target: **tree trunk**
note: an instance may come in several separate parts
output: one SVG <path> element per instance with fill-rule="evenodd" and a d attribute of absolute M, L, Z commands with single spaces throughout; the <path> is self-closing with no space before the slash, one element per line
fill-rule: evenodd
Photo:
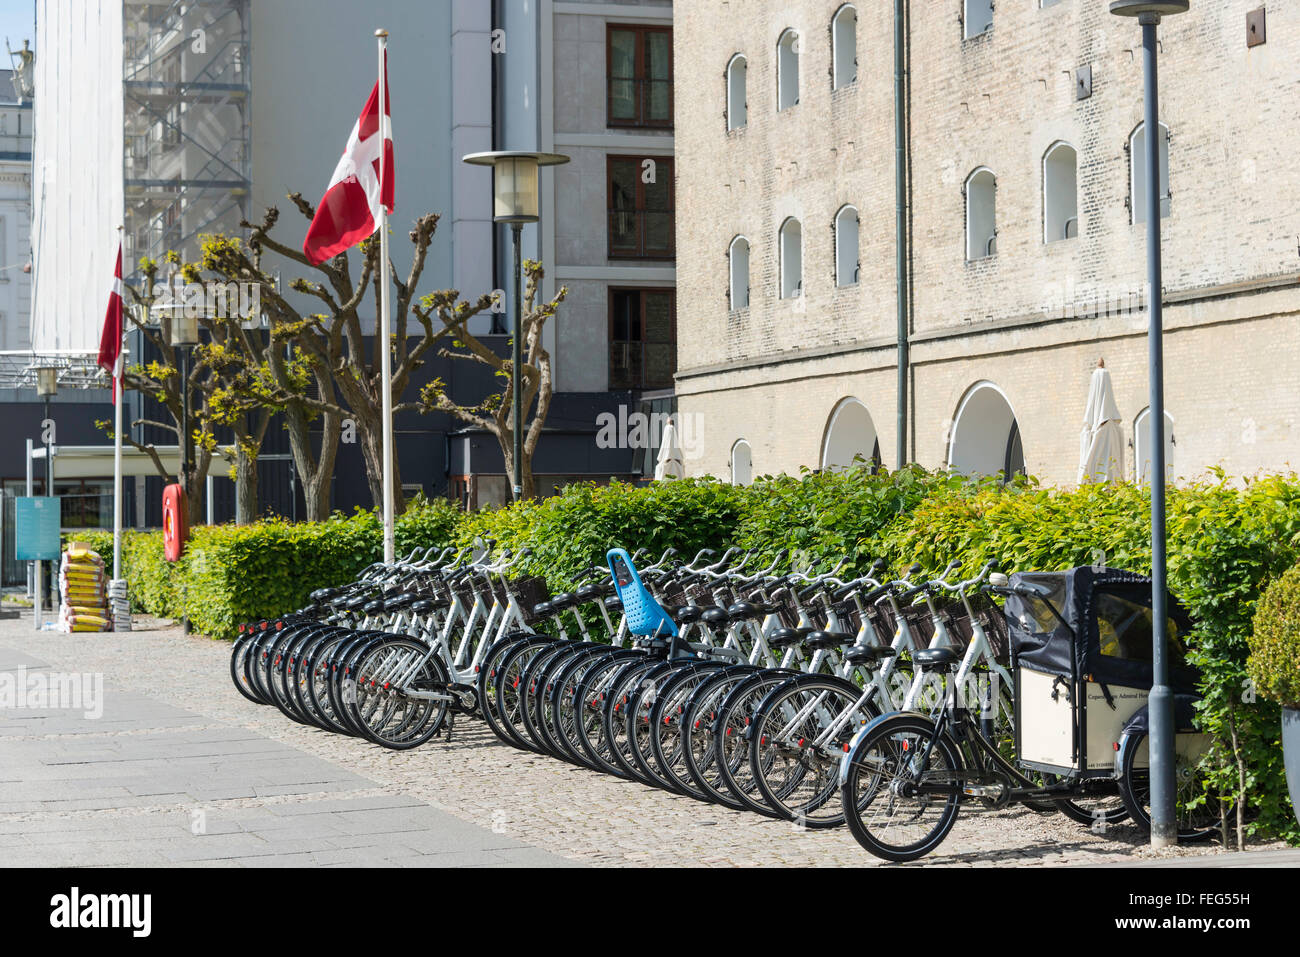
<path fill-rule="evenodd" d="M 356 416 L 358 429 L 361 434 L 363 455 L 367 476 L 367 480 L 375 507 L 382 511 L 383 503 L 383 448 L 382 421 L 366 422 L 362 416 Z M 404 495 L 402 489 L 399 459 L 396 448 L 396 436 L 394 432 L 393 451 L 391 467 L 394 495 L 394 516 L 401 515 L 405 509 Z"/>
<path fill-rule="evenodd" d="M 503 458 L 505 465 L 505 475 L 508 493 L 508 500 L 513 498 L 514 466 L 513 437 L 507 431 L 496 436 L 503 453 Z M 528 500 L 535 497 L 535 478 L 531 465 L 531 456 L 525 447 L 523 454 L 522 485 L 522 500 Z"/>
<path fill-rule="evenodd" d="M 310 521 L 325 521 L 329 518 L 332 481 L 340 436 L 342 417 L 335 412 L 324 412 L 321 417 L 323 426 L 319 456 L 313 452 L 309 418 L 304 409 L 291 406 L 285 410 L 285 418 L 298 479 L 302 486 L 305 504 L 305 520 Z"/>
<path fill-rule="evenodd" d="M 256 521 L 259 505 L 258 483 L 259 475 L 257 456 L 248 454 L 242 443 L 237 442 L 236 473 L 236 524 L 246 525 Z"/>

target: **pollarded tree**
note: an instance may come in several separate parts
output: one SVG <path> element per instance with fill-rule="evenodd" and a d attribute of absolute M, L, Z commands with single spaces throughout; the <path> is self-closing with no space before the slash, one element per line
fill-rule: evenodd
<path fill-rule="evenodd" d="M 437 343 L 493 304 L 486 293 L 473 303 L 461 301 L 455 289 L 416 296 L 439 218 L 435 213 L 420 217 L 408 235 L 413 247 L 412 265 L 403 279 L 390 259 L 385 271 L 392 284 L 391 376 L 383 382 L 377 338 L 368 346 L 361 310 L 368 293 L 376 317 L 379 312 L 379 243 L 372 238 L 359 245 L 360 270 L 354 281 L 349 252 L 313 265 L 301 250 L 271 236 L 281 213 L 272 206 L 259 224 L 242 223 L 250 232 L 248 242 L 213 236 L 204 245 L 202 268 L 226 280 L 260 283 L 268 334 L 262 343 L 249 336 L 234 336 L 227 360 L 242 363 L 248 380 L 268 389 L 266 399 L 284 411 L 295 459 L 306 490 L 317 489 L 307 509 L 310 518 L 325 518 L 328 511 L 328 487 L 343 421 L 354 418 L 374 502 L 381 502 L 383 466 L 382 436 L 384 388 L 389 389 L 394 414 L 421 408 L 419 403 L 402 401 L 412 378 Z M 265 257 L 268 252 L 316 277 L 297 277 L 288 284 L 293 291 L 316 300 L 325 308 L 323 312 L 306 312 L 280 292 Z M 404 509 L 398 462 L 391 463 L 397 511 Z M 309 222 L 316 210 L 296 192 L 288 197 Z M 324 421 L 318 454 L 313 450 L 311 427 L 317 417 Z"/>
<path fill-rule="evenodd" d="M 458 402 L 448 395 L 443 380 L 434 380 L 421 391 L 423 408 L 448 413 L 464 422 L 486 430 L 496 438 L 503 454 L 507 476 L 514 475 L 514 433 L 512 425 L 514 366 L 512 356 L 503 357 L 468 331 L 469 314 L 447 308 L 448 303 L 437 299 L 436 294 L 421 303 L 426 310 L 436 310 L 446 329 L 454 334 L 453 348 L 442 348 L 441 355 L 480 363 L 492 369 L 502 388 L 472 406 Z M 553 372 L 550 354 L 545 347 L 543 334 L 546 322 L 556 315 L 559 306 L 567 296 L 567 287 L 561 287 L 553 299 L 542 304 L 538 303 L 544 272 L 542 264 L 529 260 L 524 262 L 526 285 L 522 322 L 523 341 L 522 398 L 522 495 L 529 499 L 536 494 L 532 463 L 553 395 Z"/>

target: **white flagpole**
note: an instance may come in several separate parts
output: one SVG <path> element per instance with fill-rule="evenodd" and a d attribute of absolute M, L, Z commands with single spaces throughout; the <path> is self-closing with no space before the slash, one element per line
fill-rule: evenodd
<path fill-rule="evenodd" d="M 380 190 L 379 216 L 380 258 L 377 281 L 382 282 L 380 326 L 376 348 L 380 350 L 381 359 L 382 417 L 382 467 L 384 546 L 384 560 L 389 563 L 395 562 L 394 497 L 392 470 L 393 438 L 391 387 L 390 326 L 390 305 L 391 285 L 388 273 L 389 255 L 389 242 L 387 232 L 387 213 L 383 201 L 387 130 L 386 47 L 388 35 L 386 30 L 380 29 L 375 32 L 378 43 L 379 76 Z"/>
<path fill-rule="evenodd" d="M 123 393 L 124 343 L 126 327 L 125 316 L 125 301 L 121 306 L 123 313 L 122 336 L 119 342 L 119 352 L 114 371 L 115 404 L 114 421 L 114 491 L 113 496 L 114 524 L 113 551 L 113 579 L 124 579 L 121 561 L 122 516 L 122 415 Z M 119 240 L 121 249 L 122 235 L 124 227 L 119 226 Z"/>

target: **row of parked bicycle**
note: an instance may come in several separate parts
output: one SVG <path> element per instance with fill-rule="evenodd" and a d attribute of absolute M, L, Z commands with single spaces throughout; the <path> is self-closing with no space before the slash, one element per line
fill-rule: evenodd
<path fill-rule="evenodd" d="M 611 549 L 605 566 L 591 567 L 575 591 L 550 597 L 542 579 L 515 574 L 528 552 L 477 558 L 448 550 L 370 568 L 349 586 L 315 591 L 308 609 L 242 629 L 231 658 L 231 678 L 248 699 L 277 707 L 293 720 L 397 749 L 416 748 L 444 730 L 449 741 L 456 714 L 481 717 L 507 744 L 705 801 L 823 828 L 847 823 L 859 841 L 879 856 L 901 861 L 925 854 L 947 834 L 959 802 L 974 800 L 996 807 L 1014 799 L 1039 812 L 1059 811 L 1086 825 L 1117 821 L 1142 801 L 1116 787 L 1119 772 L 1097 781 L 1085 774 L 1025 776 L 1009 765 L 1015 712 L 1006 619 L 989 592 L 1035 597 L 1029 585 L 1008 585 L 991 563 L 969 578 L 948 581 L 959 562 L 936 579 L 917 580 L 918 566 L 893 579 L 878 560 L 867 575 L 847 580 L 813 570 L 748 569 L 750 557 L 704 551 L 685 563 L 670 550 L 640 571 L 626 550 Z M 882 715 L 932 715 L 924 728 L 890 728 L 870 735 Z M 924 748 L 924 771 L 917 771 L 911 748 Z"/>

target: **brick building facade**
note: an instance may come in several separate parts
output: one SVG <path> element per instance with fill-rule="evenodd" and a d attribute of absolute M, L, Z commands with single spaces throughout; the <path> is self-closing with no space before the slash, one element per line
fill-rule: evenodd
<path fill-rule="evenodd" d="M 976 473 L 1022 466 L 1049 483 L 1073 483 L 1089 375 L 1101 358 L 1111 371 L 1129 445 L 1124 464 L 1129 477 L 1142 468 L 1147 384 L 1145 257 L 1141 166 L 1142 67 L 1139 28 L 1090 0 L 1002 0 L 983 31 L 985 0 L 910 2 L 907 55 L 910 270 L 909 459 Z M 897 381 L 893 4 L 830 0 L 693 0 L 675 4 L 679 333 L 677 404 L 699 435 L 687 471 L 735 478 L 837 464 L 880 450 L 885 465 L 895 466 Z M 1292 156 L 1300 137 L 1299 10 L 1269 5 L 1264 43 L 1248 42 L 1247 15 L 1260 0 L 1219 0 L 1165 21 L 1161 28 L 1161 121 L 1168 127 L 1168 216 L 1163 220 L 1166 380 L 1171 472 L 1186 479 L 1219 464 L 1238 475 L 1295 465 L 1300 447 L 1300 393 L 1292 385 L 1300 351 L 1300 170 Z"/>

